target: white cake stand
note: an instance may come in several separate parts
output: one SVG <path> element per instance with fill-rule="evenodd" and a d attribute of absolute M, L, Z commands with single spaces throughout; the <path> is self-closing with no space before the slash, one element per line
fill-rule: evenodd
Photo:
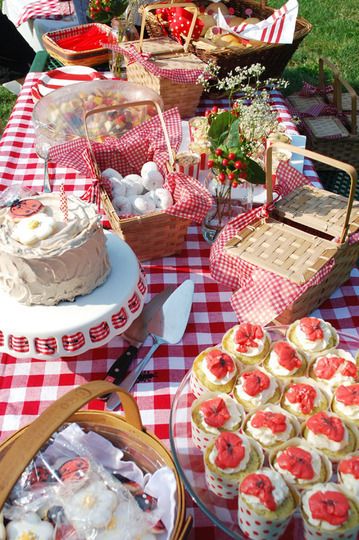
<path fill-rule="evenodd" d="M 19 303 L 4 292 L 0 291 L 0 303 L 2 310 L 0 326 L 0 351 L 16 357 L 31 357 L 45 360 L 65 356 L 74 356 L 107 343 L 115 336 L 124 332 L 142 311 L 147 288 L 146 282 L 137 258 L 131 248 L 115 234 L 106 232 L 107 244 L 111 266 L 111 272 L 104 284 L 97 288 L 90 294 L 78 297 L 72 302 L 62 302 L 55 306 L 27 306 Z"/>

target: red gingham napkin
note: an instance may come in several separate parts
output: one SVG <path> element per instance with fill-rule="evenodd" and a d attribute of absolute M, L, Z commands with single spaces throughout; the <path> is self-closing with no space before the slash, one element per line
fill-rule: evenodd
<path fill-rule="evenodd" d="M 74 10 L 72 0 L 67 1 L 51 0 L 35 0 L 35 1 L 25 6 L 16 24 L 18 26 L 24 23 L 29 19 L 42 18 L 51 18 L 60 17 L 73 14 Z"/>
<path fill-rule="evenodd" d="M 255 209 L 234 219 L 227 225 L 211 248 L 210 261 L 210 269 L 212 277 L 216 280 L 229 286 L 235 290 L 231 298 L 231 304 L 237 316 L 239 321 L 248 321 L 263 325 L 268 324 L 281 313 L 310 287 L 316 285 L 325 279 L 334 265 L 333 258 L 325 264 L 319 272 L 303 285 L 297 285 L 286 279 L 226 253 L 223 246 L 241 230 L 255 220 L 265 215 L 269 209 L 264 205 L 259 209 Z M 295 188 L 309 183 L 308 179 L 288 164 L 281 161 L 277 171 L 277 177 L 278 183 L 274 191 L 286 197 Z"/>
<path fill-rule="evenodd" d="M 151 58 L 151 55 L 146 53 L 145 54 L 141 53 L 132 45 L 125 45 L 121 46 L 117 44 L 105 44 L 107 48 L 114 50 L 114 51 L 124 53 L 130 60 L 130 62 L 137 62 L 143 66 L 147 70 L 155 76 L 162 77 L 177 83 L 188 84 L 196 84 L 198 78 L 203 72 L 205 66 L 204 64 L 202 69 L 172 69 L 162 68 L 157 65 Z"/>

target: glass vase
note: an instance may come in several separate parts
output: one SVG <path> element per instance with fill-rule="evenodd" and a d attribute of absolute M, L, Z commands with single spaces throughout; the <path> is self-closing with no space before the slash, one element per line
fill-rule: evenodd
<path fill-rule="evenodd" d="M 205 240 L 210 244 L 214 242 L 219 234 L 227 224 L 232 219 L 252 209 L 253 205 L 253 193 L 254 185 L 245 181 L 241 182 L 236 188 L 232 188 L 230 184 L 221 184 L 211 172 L 206 179 L 206 185 L 213 197 L 213 204 L 205 217 L 202 224 L 202 234 Z"/>
<path fill-rule="evenodd" d="M 123 17 L 114 17 L 111 21 L 111 26 L 112 30 L 111 35 L 111 39 L 113 43 L 120 43 L 126 41 L 133 41 L 139 39 L 139 35 L 134 23 L 125 16 Z M 124 55 L 122 53 L 115 51 L 111 51 L 111 55 L 109 63 L 109 67 L 112 73 L 118 78 L 126 78 L 125 61 Z"/>

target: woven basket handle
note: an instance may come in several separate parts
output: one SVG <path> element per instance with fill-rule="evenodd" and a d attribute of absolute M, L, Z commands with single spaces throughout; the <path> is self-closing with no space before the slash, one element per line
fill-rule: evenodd
<path fill-rule="evenodd" d="M 143 42 L 144 36 L 145 25 L 147 13 L 153 10 L 161 8 L 165 8 L 173 6 L 178 7 L 185 7 L 188 11 L 193 12 L 193 15 L 190 27 L 183 48 L 184 52 L 187 52 L 193 32 L 196 21 L 199 13 L 199 9 L 195 4 L 191 3 L 175 3 L 170 2 L 166 3 L 162 3 L 150 4 L 144 7 L 142 14 L 141 27 L 139 43 L 139 49 L 141 53 L 142 51 Z M 162 50 L 160 54 L 165 53 Z"/>
<path fill-rule="evenodd" d="M 280 142 L 276 142 L 267 148 L 266 153 L 266 181 L 267 203 L 270 204 L 273 202 L 272 169 L 272 158 L 273 148 L 281 148 L 289 151 L 293 153 L 301 155 L 309 159 L 323 163 L 335 168 L 342 170 L 350 176 L 351 185 L 344 224 L 340 238 L 340 243 L 344 243 L 348 232 L 351 211 L 354 199 L 357 181 L 357 173 L 354 167 L 351 165 L 306 149 L 301 148 L 288 144 Z"/>
<path fill-rule="evenodd" d="M 340 91 L 338 80 L 340 73 L 338 68 L 335 64 L 325 57 L 321 57 L 319 60 L 319 87 L 324 93 L 326 84 L 325 83 L 325 78 L 324 67 L 327 66 L 331 70 L 333 78 L 333 85 L 334 93 L 333 102 L 335 106 L 339 109 Z"/>
<path fill-rule="evenodd" d="M 84 119 L 85 134 L 90 152 L 96 172 L 97 178 L 100 180 L 101 174 L 93 149 L 89 135 L 87 121 L 90 116 L 97 114 L 101 112 L 105 112 L 113 110 L 119 110 L 125 107 L 133 106 L 154 105 L 158 114 L 164 136 L 169 158 L 169 164 L 172 171 L 172 169 L 175 161 L 174 156 L 174 151 L 172 150 L 169 136 L 167 128 L 164 119 L 162 111 L 159 105 L 156 101 L 148 100 L 142 100 L 144 101 L 127 102 L 121 103 L 121 105 L 101 107 L 96 108 L 86 112 Z"/>
<path fill-rule="evenodd" d="M 76 388 L 67 393 L 53 403 L 16 438 L 7 449 L 5 455 L 1 455 L 0 462 L 0 509 L 2 508 L 10 492 L 25 468 L 37 454 L 43 445 L 74 413 L 85 405 L 91 400 L 101 395 L 116 392 L 120 397 L 124 408 L 126 421 L 140 431 L 144 431 L 138 407 L 133 396 L 119 387 L 105 381 L 93 381 Z"/>
<path fill-rule="evenodd" d="M 358 95 L 350 84 L 344 79 L 339 75 L 337 79 L 339 87 L 338 96 L 338 101 L 337 108 L 341 113 L 342 109 L 342 86 L 347 90 L 351 97 L 351 135 L 357 135 L 357 111 Z"/>

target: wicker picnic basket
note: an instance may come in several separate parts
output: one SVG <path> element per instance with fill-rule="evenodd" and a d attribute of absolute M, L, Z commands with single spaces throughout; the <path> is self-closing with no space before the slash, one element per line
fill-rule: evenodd
<path fill-rule="evenodd" d="M 292 44 L 268 44 L 264 43 L 251 48 L 236 48 L 230 47 L 207 50 L 197 47 L 195 42 L 191 43 L 190 50 L 196 54 L 204 63 L 213 62 L 220 66 L 223 75 L 238 66 L 248 66 L 255 63 L 261 63 L 266 69 L 262 76 L 264 78 L 281 76 L 286 66 L 303 39 L 308 35 L 312 28 L 311 24 L 303 18 L 299 17 L 296 22 L 295 32 Z M 267 0 L 261 0 L 258 2 L 254 0 L 230 0 L 227 6 L 234 8 L 236 16 L 245 16 L 245 11 L 248 9 L 252 10 L 252 16 L 257 18 L 263 20 L 271 16 L 275 10 L 274 8 L 267 6 Z M 148 14 L 147 29 L 151 37 L 158 37 L 166 32 L 166 26 L 158 20 L 154 14 Z M 198 0 L 198 4 L 206 6 L 210 3 L 210 0 L 204 2 Z"/>
<path fill-rule="evenodd" d="M 358 131 L 359 119 L 358 113 L 359 101 L 357 94 L 351 86 L 341 75 L 338 68 L 326 58 L 319 58 L 319 81 L 318 94 L 307 97 L 299 94 L 293 94 L 287 98 L 291 106 L 301 119 L 301 131 L 307 135 L 307 148 L 319 153 L 350 164 L 359 170 L 359 135 Z M 313 107 L 320 106 L 327 103 L 333 106 L 333 111 L 328 114 L 320 114 L 316 116 L 308 116 L 307 112 Z M 326 92 L 324 69 L 325 64 L 329 67 L 332 73 L 333 91 Z M 327 170 L 329 165 L 324 162 L 316 162 L 315 167 L 318 171 Z"/>
<path fill-rule="evenodd" d="M 148 5 L 143 9 L 140 40 L 121 44 L 125 48 L 136 47 L 140 53 L 151 54 L 151 64 L 161 69 L 169 72 L 178 70 L 189 71 L 196 70 L 200 72 L 206 66 L 194 55 L 187 52 L 198 13 L 198 8 L 192 3 L 177 3 L 177 7 L 185 6 L 189 11 L 193 12 L 193 17 L 184 46 L 167 37 L 144 39 L 145 21 L 151 10 L 157 7 L 168 7 L 167 2 L 155 5 Z M 177 106 L 182 117 L 190 117 L 194 115 L 203 91 L 202 85 L 191 82 L 178 82 L 166 77 L 150 72 L 145 66 L 138 62 L 126 57 L 126 67 L 127 77 L 129 81 L 148 87 L 156 91 L 163 98 L 165 111 Z"/>
<path fill-rule="evenodd" d="M 169 214 L 164 211 L 157 211 L 141 216 L 136 216 L 125 218 L 119 217 L 116 212 L 110 198 L 105 189 L 101 186 L 101 203 L 114 232 L 118 234 L 123 240 L 129 244 L 141 262 L 142 261 L 177 254 L 182 250 L 190 220 Z M 133 106 L 152 105 L 156 108 L 161 124 L 169 158 L 169 170 L 173 167 L 174 161 L 174 157 L 166 126 L 160 106 L 155 101 L 139 101 L 132 103 L 126 103 L 127 107 Z M 87 121 L 90 116 L 109 110 L 113 110 L 115 107 L 104 107 L 88 111 L 85 116 L 85 126 L 89 148 L 92 149 L 91 142 L 87 132 Z M 94 153 L 92 151 L 92 159 L 97 170 L 99 170 Z M 99 171 L 97 176 L 101 177 Z"/>
<path fill-rule="evenodd" d="M 65 65 L 71 65 L 94 66 L 109 62 L 109 50 L 101 47 L 94 49 L 76 52 L 71 50 L 64 49 L 58 45 L 58 41 L 64 38 L 81 35 L 88 31 L 91 28 L 97 28 L 104 33 L 104 41 L 106 41 L 111 32 L 111 28 L 105 24 L 95 23 L 90 23 L 90 24 L 75 26 L 54 31 L 48 32 L 42 36 L 43 45 L 49 55 Z"/>
<path fill-rule="evenodd" d="M 326 300 L 341 284 L 347 280 L 359 256 L 359 242 L 350 244 L 347 240 L 348 235 L 359 230 L 359 203 L 353 203 L 357 177 L 356 171 L 352 166 L 307 150 L 282 143 L 276 143 L 268 149 L 266 171 L 267 202 L 270 206 L 273 202 L 272 183 L 272 148 L 282 148 L 307 157 L 313 160 L 319 160 L 331 166 L 345 171 L 351 177 L 351 188 L 349 199 L 309 185 L 295 189 L 286 197 L 276 203 L 268 218 L 264 220 L 259 218 L 241 231 L 226 244 L 225 248 L 229 254 L 285 278 L 298 285 L 304 285 L 333 257 L 335 264 L 325 279 L 319 284 L 309 288 L 291 305 L 277 317 L 276 322 L 286 325 L 310 313 Z"/>
<path fill-rule="evenodd" d="M 51 405 L 31 424 L 17 431 L 0 445 L 0 509 L 2 508 L 12 488 L 25 468 L 37 454 L 41 448 L 46 442 L 63 424 L 76 422 L 86 431 L 94 431 L 105 437 L 124 452 L 124 459 L 134 461 L 144 472 L 153 473 L 159 468 L 165 466 L 169 467 L 174 473 L 177 487 L 175 520 L 171 540 L 180 540 L 186 538 L 192 523 L 191 517 L 186 520 L 185 494 L 183 485 L 176 470 L 171 454 L 156 436 L 148 432 L 142 424 L 139 410 L 136 402 L 132 395 L 118 387 L 105 381 L 93 381 L 76 388 L 65 394 Z M 91 400 L 108 392 L 117 392 L 121 399 L 125 413 L 124 417 L 107 411 L 91 410 L 78 411 Z"/>

